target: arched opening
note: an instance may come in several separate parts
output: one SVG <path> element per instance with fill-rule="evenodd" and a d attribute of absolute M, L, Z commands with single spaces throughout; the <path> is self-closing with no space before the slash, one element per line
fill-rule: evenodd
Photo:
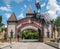
<path fill-rule="evenodd" d="M 43 36 L 42 33 L 42 29 L 39 25 L 35 24 L 22 24 L 24 25 L 19 25 L 18 24 L 17 29 L 20 30 L 20 37 L 22 41 L 26 41 L 27 40 L 31 41 L 32 38 L 32 41 L 42 41 Z"/>
<path fill-rule="evenodd" d="M 31 29 L 27 29 L 23 31 L 22 34 L 22 39 L 38 39 L 39 35 L 38 31 Z"/>

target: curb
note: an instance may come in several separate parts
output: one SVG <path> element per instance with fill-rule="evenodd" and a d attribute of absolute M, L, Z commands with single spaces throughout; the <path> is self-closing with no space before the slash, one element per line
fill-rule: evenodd
<path fill-rule="evenodd" d="M 59 44 L 57 43 L 49 42 L 44 43 L 55 48 L 60 49 L 59 46 Z"/>

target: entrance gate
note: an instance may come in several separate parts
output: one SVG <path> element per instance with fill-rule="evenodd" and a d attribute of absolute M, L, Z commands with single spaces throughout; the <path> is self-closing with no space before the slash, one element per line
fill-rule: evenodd
<path fill-rule="evenodd" d="M 31 18 L 27 19 L 29 18 L 25 18 L 23 19 L 19 21 L 18 20 L 17 28 L 18 32 L 20 29 L 20 37 L 22 40 L 22 32 L 27 29 L 31 29 L 37 31 L 39 34 L 38 41 L 41 41 L 43 38 L 43 34 L 42 30 L 41 21 L 40 20 L 36 20 L 36 19 L 31 20 Z"/>

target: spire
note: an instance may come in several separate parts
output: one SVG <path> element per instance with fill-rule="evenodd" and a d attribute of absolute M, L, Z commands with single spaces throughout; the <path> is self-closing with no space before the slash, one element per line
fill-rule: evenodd
<path fill-rule="evenodd" d="M 29 6 L 27 13 L 31 14 L 34 13 L 32 10 L 31 6 Z"/>
<path fill-rule="evenodd" d="M 33 17 L 34 13 L 32 10 L 31 6 L 30 5 L 26 14 L 27 17 Z"/>
<path fill-rule="evenodd" d="M 16 13 L 12 13 L 12 14 L 8 20 L 9 21 L 17 21 L 15 14 Z"/>

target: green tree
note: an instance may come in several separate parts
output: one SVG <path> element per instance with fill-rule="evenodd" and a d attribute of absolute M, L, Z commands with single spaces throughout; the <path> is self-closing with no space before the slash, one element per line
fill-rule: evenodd
<path fill-rule="evenodd" d="M 54 24 L 56 27 L 60 27 L 60 16 L 56 18 Z"/>
<path fill-rule="evenodd" d="M 1 28 L 4 24 L 2 22 L 2 16 L 0 16 L 0 30 L 1 32 Z"/>
<path fill-rule="evenodd" d="M 0 16 L 0 24 L 2 21 L 2 16 Z"/>
<path fill-rule="evenodd" d="M 59 16 L 55 19 L 54 24 L 58 29 L 59 33 L 60 31 L 60 16 Z"/>
<path fill-rule="evenodd" d="M 38 39 L 38 35 L 39 36 L 37 31 L 30 29 L 26 29 L 28 30 L 23 31 L 22 36 L 22 38 L 27 39 Z"/>

